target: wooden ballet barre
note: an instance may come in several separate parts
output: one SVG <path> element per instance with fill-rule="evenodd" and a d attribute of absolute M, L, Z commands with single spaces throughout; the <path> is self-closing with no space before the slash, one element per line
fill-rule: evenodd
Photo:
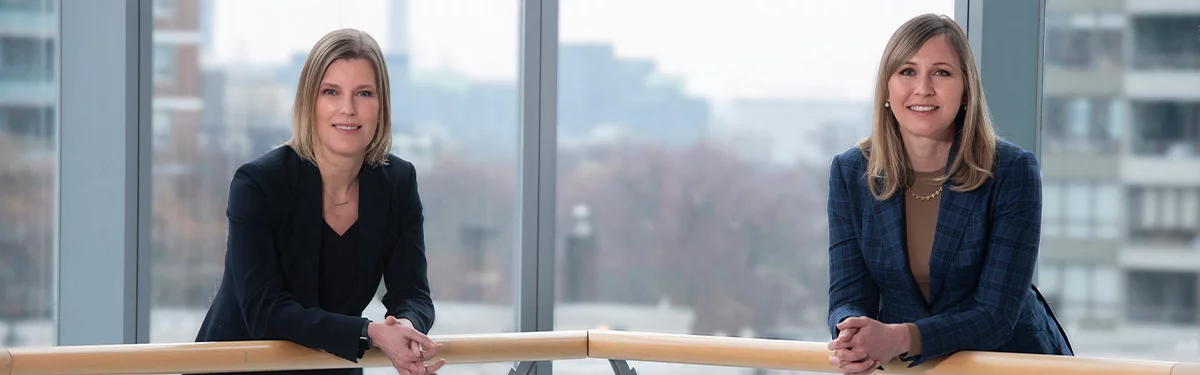
<path fill-rule="evenodd" d="M 311 349 L 286 341 L 237 341 L 225 342 L 75 346 L 0 350 L 0 375 L 83 375 L 184 373 L 293 370 L 391 366 L 390 362 L 379 349 L 372 349 L 356 364 L 321 351 Z M 508 362 L 513 361 L 545 361 L 587 358 L 587 331 L 555 331 L 546 332 L 452 335 L 435 335 L 431 338 L 445 345 L 437 357 L 446 359 L 448 364 Z"/>
<path fill-rule="evenodd" d="M 433 335 L 432 339 L 445 344 L 439 356 L 450 364 L 546 361 L 591 358 L 617 361 L 641 361 L 834 373 L 828 362 L 830 353 L 822 342 L 594 330 L 456 335 Z M 359 363 L 351 363 L 333 355 L 284 341 L 238 341 L 225 342 L 76 346 L 0 349 L 0 375 L 91 375 L 266 371 L 391 366 L 390 361 L 377 349 L 370 350 Z M 932 360 L 916 368 L 908 368 L 907 363 L 895 362 L 885 365 L 882 374 L 961 375 L 1043 375 L 1200 375 L 1200 364 L 1195 363 L 1054 356 L 988 352 L 962 352 L 943 359 Z"/>
<path fill-rule="evenodd" d="M 830 352 L 824 343 L 781 340 L 595 330 L 588 332 L 588 353 L 590 358 L 752 368 L 836 373 L 829 363 Z M 1118 375 L 1200 375 L 1200 364 L 1192 363 L 1020 354 L 988 352 L 961 352 L 942 359 L 935 359 L 914 368 L 908 368 L 908 363 L 897 361 L 884 365 L 880 374 L 968 375 Z"/>

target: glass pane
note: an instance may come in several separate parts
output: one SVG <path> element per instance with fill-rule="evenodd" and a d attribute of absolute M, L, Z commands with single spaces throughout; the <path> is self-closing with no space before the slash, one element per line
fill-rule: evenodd
<path fill-rule="evenodd" d="M 1161 206 L 1161 195 L 1162 190 L 1158 188 L 1144 188 L 1140 189 L 1141 193 L 1140 210 L 1141 208 L 1141 228 L 1157 228 L 1162 226 L 1160 218 L 1163 216 Z"/>
<path fill-rule="evenodd" d="M 58 19 L 57 0 L 0 2 L 0 58 L 0 347 L 41 347 L 53 345 L 53 313 L 56 303 L 54 291 L 55 258 L 57 133 Z"/>
<path fill-rule="evenodd" d="M 1067 204 L 1066 208 L 1067 228 L 1067 237 L 1072 237 L 1081 238 L 1089 235 L 1089 229 L 1093 215 L 1093 192 L 1092 183 L 1088 181 L 1066 184 L 1066 192 Z"/>
<path fill-rule="evenodd" d="M 1161 191 L 1163 212 L 1162 213 L 1163 222 L 1160 228 L 1169 230 L 1179 228 L 1180 206 L 1180 193 L 1177 189 L 1165 188 Z"/>
<path fill-rule="evenodd" d="M 826 180 L 832 156 L 848 149 L 869 131 L 874 78 L 882 50 L 897 26 L 920 13 L 954 14 L 954 0 L 883 2 L 861 0 L 815 3 L 798 1 L 562 0 L 560 10 L 558 171 L 557 224 L 559 264 L 555 329 L 607 328 L 670 333 L 764 337 L 814 341 L 827 340 L 827 277 Z M 603 362 L 580 363 L 591 373 L 604 373 L 608 365 Z M 666 368 L 660 372 L 708 373 L 702 367 Z M 836 39 L 823 36 L 838 29 Z"/>
<path fill-rule="evenodd" d="M 1055 237 L 1063 235 L 1065 221 L 1067 216 L 1063 213 L 1065 204 L 1064 197 L 1062 193 L 1063 189 L 1059 184 L 1052 181 L 1047 181 L 1043 184 L 1042 191 L 1043 202 L 1042 207 L 1042 235 L 1048 237 Z"/>
<path fill-rule="evenodd" d="M 1051 296 L 1058 297 L 1062 295 L 1062 286 L 1060 280 L 1062 268 L 1059 264 L 1051 262 L 1044 262 L 1039 264 L 1035 284 L 1042 293 L 1048 298 Z"/>
<path fill-rule="evenodd" d="M 1114 313 L 1119 304 L 1118 291 L 1121 290 L 1120 275 L 1116 267 L 1112 266 L 1105 266 L 1093 269 L 1092 279 L 1094 284 L 1091 287 L 1094 292 L 1093 301 L 1097 306 L 1099 310 L 1108 310 L 1107 313 Z"/>
<path fill-rule="evenodd" d="M 1097 186 L 1095 191 L 1094 204 L 1094 221 L 1097 226 L 1094 235 L 1104 238 L 1113 239 L 1119 238 L 1119 224 L 1123 224 L 1122 217 L 1122 203 L 1124 202 L 1121 190 L 1119 185 L 1110 183 L 1106 183 Z"/>
<path fill-rule="evenodd" d="M 1164 11 L 1149 11 L 1139 2 L 1083 2 L 1071 0 L 1047 0 L 1041 136 L 1046 146 L 1054 145 L 1056 139 L 1086 128 L 1086 137 L 1072 139 L 1082 144 L 1064 153 L 1045 146 L 1039 158 L 1044 169 L 1046 186 L 1090 186 L 1063 192 L 1072 226 L 1086 222 L 1086 228 L 1066 229 L 1072 235 L 1045 242 L 1040 255 L 1066 263 L 1065 284 L 1069 291 L 1073 282 L 1087 282 L 1083 302 L 1089 307 L 1078 314 L 1058 315 L 1073 337 L 1090 337 L 1073 342 L 1076 355 L 1167 360 L 1195 352 L 1179 349 L 1195 338 L 1198 306 L 1194 271 L 1179 272 L 1182 257 L 1196 252 L 1196 230 L 1187 226 L 1192 202 L 1179 191 L 1196 191 L 1200 186 L 1179 177 L 1200 169 L 1200 85 L 1192 84 L 1200 74 L 1200 39 L 1196 38 L 1200 15 L 1189 0 L 1165 0 L 1153 2 Z M 1176 325 L 1153 343 L 1141 341 L 1142 327 Z M 1080 277 L 1080 267 L 1091 267 L 1090 277 Z M 1120 260 L 1136 259 L 1136 269 Z M 1062 311 L 1081 312 L 1064 305 Z"/>
<path fill-rule="evenodd" d="M 1185 189 L 1181 191 L 1182 199 L 1182 203 L 1180 207 L 1181 217 L 1181 227 L 1186 230 L 1196 230 L 1200 233 L 1200 188 L 1195 189 Z"/>
<path fill-rule="evenodd" d="M 514 1 L 447 0 L 351 2 L 242 0 L 236 1 L 180 0 L 154 2 L 155 8 L 154 56 L 171 56 L 165 61 L 156 61 L 154 89 L 153 221 L 152 342 L 192 342 L 225 269 L 228 190 L 235 169 L 285 142 L 291 134 L 293 100 L 301 68 L 312 45 L 327 32 L 345 26 L 369 32 L 382 45 L 390 80 L 393 120 L 391 153 L 414 164 L 425 217 L 424 231 L 430 282 L 436 310 L 435 334 L 513 331 L 514 316 L 511 266 L 516 242 L 517 108 L 518 3 Z M 451 366 L 445 373 L 471 372 L 496 373 L 506 371 L 505 364 Z M 383 320 L 384 310 L 378 295 L 362 314 L 376 321 Z M 282 14 L 286 16 L 264 19 L 261 14 Z"/>
<path fill-rule="evenodd" d="M 1065 268 L 1063 295 L 1062 302 L 1064 309 L 1065 318 L 1076 319 L 1084 317 L 1087 313 L 1088 302 L 1091 298 L 1089 291 L 1092 285 L 1090 272 L 1091 266 L 1086 264 L 1079 264 L 1077 265 L 1070 265 Z"/>
<path fill-rule="evenodd" d="M 0 347 L 49 346 L 54 344 L 54 261 L 56 160 L 58 156 L 58 107 L 58 2 L 51 0 L 4 2 L 0 5 L 0 40 Z"/>

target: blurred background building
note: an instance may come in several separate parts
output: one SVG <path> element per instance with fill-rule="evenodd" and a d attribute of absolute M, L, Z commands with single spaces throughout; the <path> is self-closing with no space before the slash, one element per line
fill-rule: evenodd
<path fill-rule="evenodd" d="M 1200 164 L 1200 5 L 1188 0 L 1083 1 L 1052 0 L 1047 3 L 1042 116 L 1042 164 L 1045 177 L 1044 193 L 1043 250 L 1039 283 L 1061 312 L 1061 317 L 1080 329 L 1115 330 L 1166 327 L 1182 340 L 1194 341 L 1200 314 Z"/>
<path fill-rule="evenodd" d="M 806 70 L 768 62 L 797 54 L 859 54 L 875 60 L 894 28 L 918 12 L 953 14 L 954 0 L 916 0 L 917 9 L 888 10 L 892 3 L 846 2 L 813 17 L 830 20 L 849 15 L 871 20 L 842 44 L 800 43 L 786 33 L 746 30 L 753 43 L 730 42 L 710 35 L 713 23 L 806 24 L 806 15 L 786 9 L 789 3 L 730 3 L 746 13 L 721 11 L 720 3 L 688 4 L 690 13 L 668 17 L 681 2 L 562 1 L 558 112 L 557 280 L 556 329 L 619 329 L 822 341 L 829 335 L 825 326 L 827 275 L 826 181 L 830 158 L 869 132 L 873 65 Z M 1191 361 L 1200 354 L 1200 11 L 1200 2 L 1189 0 L 1047 0 L 1040 155 L 1044 176 L 1043 238 L 1038 284 L 1071 334 L 1078 355 Z M 462 1 L 478 8 L 445 11 L 442 0 L 393 0 L 344 9 L 319 0 L 295 0 L 296 27 L 285 31 L 314 40 L 332 27 L 362 27 L 383 43 L 393 90 L 393 153 L 416 164 L 425 211 L 430 276 L 439 313 L 435 333 L 512 332 L 519 104 L 515 68 L 508 76 L 483 78 L 466 68 L 471 60 L 436 47 L 447 30 L 507 48 L 491 65 L 516 64 L 518 2 Z M 262 0 L 154 0 L 153 5 L 152 203 L 151 342 L 191 341 L 223 271 L 226 193 L 234 168 L 288 139 L 296 80 L 309 46 L 294 47 L 283 58 L 254 58 L 267 52 L 245 49 L 229 57 L 227 29 L 247 30 L 260 20 L 238 16 L 272 9 Z M 0 346 L 45 346 L 52 342 L 57 70 L 57 0 L 0 0 Z M 661 44 L 648 44 L 587 20 L 620 16 L 622 7 L 635 7 L 656 21 Z M 747 53 L 764 55 L 755 72 L 725 68 L 705 60 Z M 569 374 L 611 373 L 604 363 L 565 361 L 554 370 Z M 447 367 L 447 374 L 498 373 L 502 365 Z M 738 369 L 687 367 L 688 373 L 738 373 Z M 689 51 L 705 58 L 671 59 L 670 52 Z M 655 371 L 680 371 L 678 365 L 644 364 Z M 737 90 L 752 83 L 766 88 L 751 95 Z M 377 303 L 365 315 L 382 314 Z M 621 27 L 638 28 L 636 18 Z"/>
<path fill-rule="evenodd" d="M 49 335 L 34 327 L 52 317 L 54 303 L 53 290 L 54 203 L 56 144 L 57 63 L 58 59 L 56 0 L 28 0 L 24 1 L 0 1 L 0 346 L 10 346 L 43 342 L 41 338 L 30 340 L 27 336 Z"/>

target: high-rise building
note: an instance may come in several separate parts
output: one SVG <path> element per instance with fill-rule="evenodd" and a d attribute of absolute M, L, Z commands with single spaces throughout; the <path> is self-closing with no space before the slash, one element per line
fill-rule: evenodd
<path fill-rule="evenodd" d="M 56 152 L 58 45 L 56 38 L 58 27 L 56 0 L 24 0 L 20 1 L 0 1 L 0 324 L 7 332 L 0 336 L 0 346 L 33 345 L 48 337 L 18 337 L 14 327 L 28 320 L 50 319 L 54 307 L 53 280 L 54 260 Z"/>
<path fill-rule="evenodd" d="M 152 212 L 155 219 L 151 227 L 153 270 L 152 303 L 157 306 L 182 306 L 207 300 L 211 295 L 211 286 L 219 273 L 216 262 L 206 261 L 222 254 L 223 238 L 213 235 L 216 221 L 209 219 L 207 214 L 222 211 L 213 208 L 215 203 L 222 207 L 225 201 L 205 198 L 224 195 L 228 185 L 229 173 L 208 166 L 223 160 L 221 154 L 212 151 L 204 141 L 204 134 L 201 130 L 206 102 L 203 94 L 206 83 L 201 74 L 201 46 L 205 38 L 200 29 L 201 7 L 211 7 L 211 0 L 154 0 L 151 5 L 153 27 L 151 49 L 151 137 Z"/>
<path fill-rule="evenodd" d="M 48 0 L 0 2 L 0 132 L 42 145 L 46 148 L 53 147 L 53 140 L 55 117 L 57 60 L 56 55 L 58 50 L 55 36 L 57 32 L 56 1 Z"/>
<path fill-rule="evenodd" d="M 1038 284 L 1066 324 L 1103 330 L 1142 325 L 1200 326 L 1200 28 L 1200 2 L 1189 0 L 1084 1 L 1052 0 L 1047 1 L 1043 89 L 1041 161 L 1044 173 L 1043 240 Z"/>
<path fill-rule="evenodd" d="M 156 162 L 166 160 L 157 158 L 168 157 L 173 162 L 196 159 L 197 138 L 203 105 L 199 63 L 201 36 L 199 29 L 199 0 L 155 0 L 152 4 L 152 9 L 154 28 L 152 46 L 152 76 L 153 90 L 152 119 L 153 146 L 157 150 L 169 150 L 169 155 L 156 156 Z"/>
<path fill-rule="evenodd" d="M 388 45 L 384 47 L 385 53 L 392 54 L 400 54 L 407 55 L 411 52 L 409 47 L 410 39 L 409 31 L 410 29 L 408 0 L 390 0 L 388 3 L 389 11 L 389 40 Z"/>

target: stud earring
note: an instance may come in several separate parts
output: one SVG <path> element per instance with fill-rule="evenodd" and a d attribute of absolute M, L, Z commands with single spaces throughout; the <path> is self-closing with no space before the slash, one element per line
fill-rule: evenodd
<path fill-rule="evenodd" d="M 890 107 L 890 102 L 886 101 L 885 102 L 884 106 L 886 107 Z"/>

